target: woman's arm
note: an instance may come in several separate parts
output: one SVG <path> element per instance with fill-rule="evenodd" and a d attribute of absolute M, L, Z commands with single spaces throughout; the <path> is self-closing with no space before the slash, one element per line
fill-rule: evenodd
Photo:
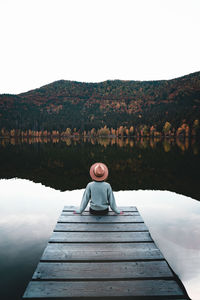
<path fill-rule="evenodd" d="M 80 208 L 74 212 L 81 214 L 85 209 L 86 208 L 91 196 L 90 184 L 88 182 L 88 184 L 84 192 L 80 206 Z"/>
<path fill-rule="evenodd" d="M 115 200 L 115 198 L 111 187 L 109 183 L 108 194 L 108 198 L 110 206 L 113 211 L 118 214 L 122 213 L 117 207 Z"/>

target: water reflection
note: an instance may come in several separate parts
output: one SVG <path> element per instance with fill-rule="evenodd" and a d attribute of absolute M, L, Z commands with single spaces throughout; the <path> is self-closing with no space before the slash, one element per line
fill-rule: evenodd
<path fill-rule="evenodd" d="M 0 265 L 1 285 L 2 283 L 1 292 L 2 299 L 9 300 L 13 299 L 20 300 L 26 286 L 32 275 L 55 225 L 58 217 L 64 205 L 79 205 L 83 190 L 77 190 L 64 192 L 60 192 L 26 180 L 11 180 L 0 180 L 0 254 L 1 260 Z M 200 288 L 199 284 L 200 276 L 200 239 L 199 235 L 200 227 L 200 203 L 188 197 L 165 191 L 121 191 L 115 193 L 116 201 L 118 205 L 136 205 L 140 211 L 155 241 L 158 245 L 167 260 L 175 272 L 183 282 L 191 298 L 195 300 L 199 300 Z"/>
<path fill-rule="evenodd" d="M 194 198 L 200 200 L 199 185 L 199 171 L 200 165 L 199 146 L 196 140 L 181 139 L 143 138 L 128 139 L 112 138 L 97 139 L 86 137 L 83 140 L 77 137 L 72 139 L 68 138 L 30 138 L 32 139 L 24 138 L 20 140 L 8 139 L 0 139 L 0 178 L 23 178 L 49 186 L 62 191 L 68 190 L 72 190 L 85 187 L 89 179 L 89 175 L 88 171 L 92 163 L 96 161 L 102 161 L 108 165 L 110 177 L 109 180 L 115 190 L 149 189 L 174 191 Z"/>
<path fill-rule="evenodd" d="M 197 155 L 199 152 L 199 146 L 195 138 L 191 139 L 187 138 L 168 138 L 158 137 L 154 138 L 148 137 L 144 138 L 138 137 L 134 139 L 126 138 L 106 138 L 100 137 L 96 138 L 92 137 L 83 137 L 78 136 L 74 137 L 38 137 L 22 138 L 18 139 L 14 138 L 4 138 L 0 139 L 0 145 L 4 147 L 9 144 L 12 145 L 27 144 L 31 145 L 32 144 L 45 143 L 43 144 L 51 143 L 55 144 L 57 143 L 64 142 L 68 146 L 80 144 L 81 142 L 88 143 L 88 142 L 94 145 L 98 144 L 106 148 L 107 146 L 112 145 L 110 146 L 116 145 L 122 147 L 131 146 L 129 147 L 139 146 L 144 149 L 149 148 L 154 149 L 158 143 L 162 143 L 164 151 L 167 152 L 171 151 L 171 147 L 177 146 L 184 152 L 188 150 L 190 143 L 191 143 L 194 155 Z"/>

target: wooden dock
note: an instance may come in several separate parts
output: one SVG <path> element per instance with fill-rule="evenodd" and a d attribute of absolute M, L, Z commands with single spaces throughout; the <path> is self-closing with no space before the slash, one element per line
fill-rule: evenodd
<path fill-rule="evenodd" d="M 105 216 L 92 216 L 87 210 L 81 215 L 74 215 L 73 212 L 76 208 L 72 206 L 65 206 L 55 227 L 54 231 L 42 256 L 35 272 L 24 294 L 23 299 L 116 299 L 114 298 L 142 300 L 149 299 L 189 299 L 182 284 L 170 268 L 162 254 L 152 239 L 148 229 L 145 224 L 136 207 L 120 207 L 124 211 L 124 215 L 116 215 L 111 211 Z"/>

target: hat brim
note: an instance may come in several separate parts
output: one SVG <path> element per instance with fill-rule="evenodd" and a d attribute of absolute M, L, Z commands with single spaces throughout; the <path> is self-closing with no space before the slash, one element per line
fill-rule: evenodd
<path fill-rule="evenodd" d="M 92 165 L 90 169 L 90 175 L 93 180 L 98 181 L 105 181 L 103 180 L 107 179 L 108 175 L 108 169 L 106 165 L 102 163 L 96 163 Z M 94 169 L 98 164 L 102 164 L 105 170 L 105 172 L 103 176 L 99 177 L 94 174 Z"/>

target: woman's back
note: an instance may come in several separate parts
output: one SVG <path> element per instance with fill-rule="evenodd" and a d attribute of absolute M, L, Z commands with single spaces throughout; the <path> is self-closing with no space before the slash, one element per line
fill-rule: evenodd
<path fill-rule="evenodd" d="M 112 191 L 112 189 L 109 183 L 108 183 L 103 180 L 106 180 L 108 176 L 108 169 L 106 165 L 102 163 L 96 163 L 91 166 L 90 170 L 90 174 L 91 178 L 95 181 L 89 182 L 84 192 L 83 196 L 79 210 L 75 211 L 78 213 L 82 213 L 86 207 L 89 201 L 90 201 L 90 208 L 93 210 L 98 212 L 108 210 L 109 206 L 110 206 L 113 211 L 118 214 L 120 213 L 120 212 L 116 205 L 114 195 Z"/>
<path fill-rule="evenodd" d="M 90 198 L 91 198 L 90 205 L 92 209 L 97 210 L 103 210 L 109 207 L 109 200 L 108 196 L 111 192 L 110 190 L 111 188 L 109 183 L 105 182 L 98 182 L 94 181 L 87 184 L 89 185 L 88 189 L 89 187 L 91 195 Z"/>

